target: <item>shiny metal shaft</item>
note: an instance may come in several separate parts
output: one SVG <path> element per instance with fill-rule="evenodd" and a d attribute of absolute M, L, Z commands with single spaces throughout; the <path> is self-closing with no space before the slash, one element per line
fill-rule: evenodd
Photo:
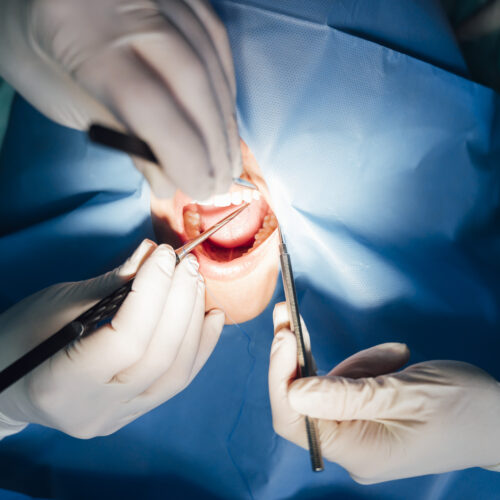
<path fill-rule="evenodd" d="M 243 205 L 223 219 L 202 233 L 197 237 L 187 243 L 181 247 L 175 250 L 177 257 L 177 263 L 181 262 L 193 249 L 202 243 L 217 231 L 240 214 L 243 210 L 249 206 L 249 203 L 244 203 Z"/>
<path fill-rule="evenodd" d="M 291 262 L 280 228 L 278 228 L 280 244 L 280 259 L 283 283 L 288 312 L 290 320 L 290 329 L 296 335 L 298 363 L 298 378 L 313 376 L 316 375 L 312 358 L 312 354 L 305 341 L 300 320 L 296 291 Z M 311 462 L 313 471 L 318 472 L 324 469 L 321 449 L 316 422 L 316 420 L 306 415 L 305 419 L 307 436 Z"/>
<path fill-rule="evenodd" d="M 240 177 L 234 177 L 233 180 L 234 183 L 243 187 L 250 188 L 248 189 L 258 190 L 257 186 L 249 181 Z"/>

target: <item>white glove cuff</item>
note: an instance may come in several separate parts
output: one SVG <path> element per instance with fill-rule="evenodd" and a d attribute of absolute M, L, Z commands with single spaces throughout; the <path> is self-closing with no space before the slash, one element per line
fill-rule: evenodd
<path fill-rule="evenodd" d="M 0 412 L 0 440 L 7 436 L 17 433 L 23 430 L 28 424 L 26 423 L 16 421 L 11 419 Z"/>

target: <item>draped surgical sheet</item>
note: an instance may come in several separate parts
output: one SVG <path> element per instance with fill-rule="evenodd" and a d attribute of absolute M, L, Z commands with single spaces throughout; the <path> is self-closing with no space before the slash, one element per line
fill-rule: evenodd
<path fill-rule="evenodd" d="M 357 350 L 385 341 L 406 341 L 412 350 L 412 362 L 440 358 L 463 360 L 476 364 L 500 379 L 499 135 L 496 94 L 467 80 L 463 61 L 436 3 L 428 1 L 255 1 L 214 1 L 229 31 L 236 66 L 241 133 L 254 152 L 269 183 L 294 264 L 302 313 L 308 325 L 319 370 L 325 371 Z M 329 463 L 321 475 L 310 472 L 307 452 L 281 439 L 273 433 L 267 391 L 267 367 L 272 328 L 271 306 L 258 318 L 239 327 L 226 327 L 216 350 L 198 378 L 179 396 L 110 437 L 81 441 L 36 425 L 0 443 L 0 488 L 48 498 L 159 498 L 457 499 L 500 498 L 500 474 L 477 469 L 366 486 L 356 485 L 340 467 Z M 0 240 L 1 304 L 3 308 L 51 283 L 93 276 L 119 263 L 143 237 L 152 237 L 148 188 L 126 156 L 89 145 L 82 134 L 54 125 L 19 99 L 15 102 L 0 162 Z M 283 298 L 278 287 L 275 300 Z"/>

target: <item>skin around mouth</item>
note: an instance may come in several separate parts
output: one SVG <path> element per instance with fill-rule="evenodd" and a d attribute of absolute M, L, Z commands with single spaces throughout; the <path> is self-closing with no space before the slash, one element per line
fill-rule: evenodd
<path fill-rule="evenodd" d="M 241 141 L 244 170 L 243 177 L 258 186 L 259 191 L 252 190 L 233 185 L 228 193 L 203 201 L 193 200 L 179 190 L 172 200 L 161 200 L 152 196 L 151 205 L 153 222 L 158 240 L 179 246 L 192 239 L 232 212 L 244 202 L 250 203 L 248 207 L 232 221 L 218 231 L 193 251 L 200 264 L 200 272 L 204 277 L 206 284 L 206 311 L 215 307 L 222 308 L 226 313 L 226 322 L 243 322 L 256 317 L 267 305 L 274 291 L 278 274 L 278 255 L 277 220 L 272 210 L 267 189 L 255 159 L 246 145 Z"/>

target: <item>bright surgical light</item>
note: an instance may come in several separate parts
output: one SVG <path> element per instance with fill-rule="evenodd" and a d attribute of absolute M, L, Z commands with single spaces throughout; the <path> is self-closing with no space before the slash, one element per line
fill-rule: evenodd
<path fill-rule="evenodd" d="M 297 277 L 301 275 L 310 283 L 323 290 L 362 309 L 367 308 L 378 307 L 390 301 L 395 297 L 414 293 L 413 287 L 399 270 L 391 262 L 365 246 L 338 220 L 329 213 L 322 213 L 314 210 L 308 197 L 310 193 L 292 192 L 287 185 L 291 181 L 287 176 L 266 175 L 273 202 L 273 208 L 283 232 Z M 318 200 L 318 205 L 324 204 L 324 200 Z"/>

